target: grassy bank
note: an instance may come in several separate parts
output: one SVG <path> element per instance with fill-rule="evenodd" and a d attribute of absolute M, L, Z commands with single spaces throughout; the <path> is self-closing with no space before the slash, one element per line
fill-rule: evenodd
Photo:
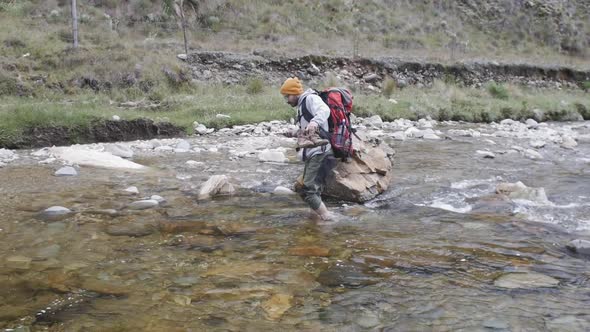
<path fill-rule="evenodd" d="M 261 82 L 254 81 L 242 86 L 224 86 L 206 85 L 186 86 L 179 90 L 166 89 L 158 90 L 159 99 L 149 99 L 153 93 L 142 95 L 133 89 L 129 91 L 119 90 L 106 93 L 87 92 L 64 97 L 60 94 L 47 94 L 42 97 L 7 97 L 0 99 L 0 146 L 8 146 L 19 139 L 27 127 L 63 126 L 68 128 L 90 126 L 95 119 L 110 119 L 114 114 L 124 119 L 148 118 L 158 122 L 170 122 L 185 129 L 188 134 L 192 133 L 194 120 L 214 128 L 279 119 L 288 120 L 295 115 L 294 110 L 285 104 L 276 87 L 263 86 Z M 389 121 L 399 118 L 416 119 L 428 116 L 440 120 L 459 120 L 475 122 L 499 121 L 506 118 L 523 119 L 533 117 L 535 109 L 542 110 L 546 120 L 574 120 L 579 114 L 590 120 L 590 99 L 587 92 L 578 91 L 526 89 L 514 86 L 495 85 L 480 89 L 468 88 L 438 81 L 430 88 L 411 88 L 387 91 L 387 95 L 368 95 L 355 92 L 355 114 L 364 117 L 376 114 Z M 136 108 L 121 107 L 119 103 L 130 96 L 140 101 Z M 229 115 L 231 118 L 218 118 L 217 114 Z"/>

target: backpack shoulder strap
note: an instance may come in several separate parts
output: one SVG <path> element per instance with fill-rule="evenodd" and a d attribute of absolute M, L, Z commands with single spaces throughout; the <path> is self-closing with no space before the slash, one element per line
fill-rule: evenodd
<path fill-rule="evenodd" d="M 308 109 L 307 106 L 307 95 L 304 100 L 302 102 L 301 113 L 298 118 L 298 123 L 300 120 L 302 116 L 307 122 L 310 122 L 313 117 L 314 117 Z"/>

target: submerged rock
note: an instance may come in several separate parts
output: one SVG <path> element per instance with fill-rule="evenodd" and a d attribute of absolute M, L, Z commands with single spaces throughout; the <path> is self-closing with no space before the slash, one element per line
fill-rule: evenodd
<path fill-rule="evenodd" d="M 160 203 L 156 200 L 151 199 L 147 200 L 142 200 L 133 202 L 127 207 L 132 210 L 142 210 L 147 209 L 158 206 L 159 204 Z"/>
<path fill-rule="evenodd" d="M 54 174 L 55 175 L 59 177 L 60 176 L 74 176 L 78 175 L 78 173 L 75 168 L 74 168 L 70 166 L 65 166 L 56 171 Z"/>
<path fill-rule="evenodd" d="M 155 228 L 152 224 L 146 223 L 142 223 L 139 222 L 135 223 L 130 223 L 113 225 L 107 226 L 106 233 L 112 236 L 122 236 L 139 237 L 146 236 L 151 234 L 155 232 Z"/>
<path fill-rule="evenodd" d="M 519 288 L 526 289 L 539 288 L 558 287 L 559 281 L 555 278 L 538 273 L 532 272 L 527 272 L 525 273 L 511 273 L 505 274 L 501 276 L 494 281 L 494 285 L 498 287 L 506 288 L 511 289 Z"/>
<path fill-rule="evenodd" d="M 566 246 L 567 249 L 573 252 L 587 257 L 590 258 L 590 241 L 580 239 L 576 239 L 568 243 Z"/>
<path fill-rule="evenodd" d="M 274 294 L 271 298 L 264 302 L 263 302 L 261 306 L 265 313 L 267 318 L 271 320 L 276 320 L 282 317 L 285 312 L 291 308 L 292 304 L 293 296 L 289 294 Z"/>
<path fill-rule="evenodd" d="M 320 284 L 330 287 L 338 287 L 357 288 L 378 283 L 380 279 L 369 275 L 365 271 L 366 266 L 352 263 L 339 263 L 321 272 L 317 279 Z"/>

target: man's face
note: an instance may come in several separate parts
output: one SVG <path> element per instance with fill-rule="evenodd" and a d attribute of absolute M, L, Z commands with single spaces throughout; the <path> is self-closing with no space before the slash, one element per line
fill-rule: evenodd
<path fill-rule="evenodd" d="M 299 97 L 296 95 L 284 95 L 285 100 L 290 106 L 295 107 L 297 106 Z"/>

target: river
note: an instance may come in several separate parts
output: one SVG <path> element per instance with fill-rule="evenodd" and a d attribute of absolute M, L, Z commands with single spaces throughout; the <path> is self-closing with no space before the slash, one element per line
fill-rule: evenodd
<path fill-rule="evenodd" d="M 336 223 L 319 224 L 308 218 L 305 204 L 296 196 L 273 195 L 275 186 L 289 187 L 304 166 L 297 162 L 291 139 L 273 135 L 238 135 L 222 134 L 187 138 L 190 151 L 153 150 L 154 145 L 174 145 L 179 140 L 125 143 L 135 151 L 132 161 L 148 167 L 144 170 L 126 170 L 79 166 L 77 176 L 61 177 L 53 176 L 60 163 L 39 164 L 44 158 L 28 150 L 13 152 L 19 157 L 0 168 L 0 326 L 6 331 L 486 331 L 590 331 L 590 259 L 564 248 L 573 239 L 590 240 L 590 122 L 543 124 L 539 127 L 513 123 L 496 124 L 434 123 L 434 132 L 441 139 L 424 139 L 407 128 L 430 124 L 402 122 L 366 124 L 364 131 L 395 148 L 393 183 L 385 193 L 364 204 L 329 202 L 329 206 L 338 216 Z M 212 175 L 227 175 L 238 189 L 232 196 L 197 201 L 199 186 Z M 520 182 L 545 193 L 505 200 L 495 195 L 498 184 Z M 283 151 L 290 161 L 263 163 L 255 156 L 262 148 Z M 150 210 L 129 210 L 129 203 L 156 195 L 166 200 Z M 39 213 L 51 206 L 63 206 L 74 212 L 58 218 L 45 218 Z M 566 137 L 576 138 L 577 146 L 565 146 Z M 138 195 L 124 191 L 131 186 L 137 187 Z M 405 139 L 391 137 L 404 131 Z"/>

